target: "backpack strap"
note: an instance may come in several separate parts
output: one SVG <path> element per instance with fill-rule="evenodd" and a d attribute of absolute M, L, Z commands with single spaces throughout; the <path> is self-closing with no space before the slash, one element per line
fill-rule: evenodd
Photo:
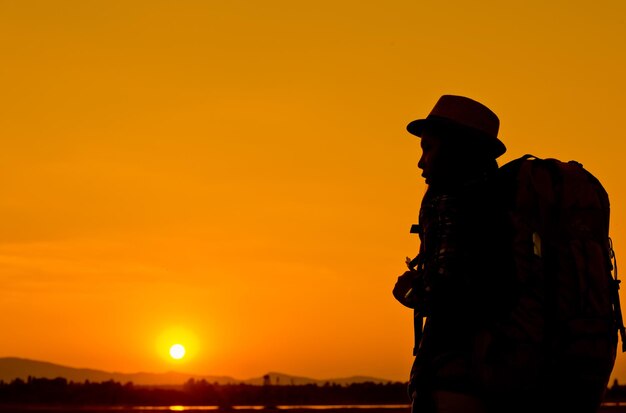
<path fill-rule="evenodd" d="M 530 154 L 521 158 L 526 160 L 531 158 L 537 161 L 533 163 L 530 176 L 534 189 L 537 193 L 537 211 L 541 213 L 539 217 L 542 224 L 536 228 L 536 233 L 540 240 L 539 252 L 543 265 L 543 282 L 545 295 L 544 308 L 545 323 L 544 328 L 544 350 L 548 360 L 555 360 L 554 356 L 558 351 L 558 344 L 559 332 L 557 328 L 558 300 L 558 275 L 561 268 L 555 239 L 557 235 L 552 224 L 558 222 L 560 207 L 563 201 L 564 186 L 563 182 L 564 178 L 558 165 L 554 160 L 537 158 Z M 536 175 L 540 170 L 547 172 L 549 177 L 549 181 L 538 179 Z M 551 196 L 546 199 L 538 195 L 540 191 Z M 536 241 L 533 236 L 533 244 Z"/>
<path fill-rule="evenodd" d="M 613 247 L 612 240 L 609 236 L 609 268 L 611 268 L 614 274 L 614 278 L 611 278 L 611 291 L 616 325 L 619 331 L 622 344 L 622 352 L 626 352 L 626 329 L 623 322 L 619 293 L 619 286 L 621 282 L 618 278 L 618 273 L 616 256 Z"/>
<path fill-rule="evenodd" d="M 407 257 L 406 262 L 408 268 L 412 271 L 416 271 L 419 273 L 423 273 L 424 259 L 423 227 L 419 224 L 413 224 L 410 229 L 410 233 L 419 235 L 420 243 L 418 255 L 412 260 Z M 416 357 L 419 349 L 423 334 L 423 328 L 424 318 L 420 311 L 415 308 L 413 313 L 414 335 L 414 345 L 412 353 Z M 409 290 L 408 295 L 416 291 Z"/>
<path fill-rule="evenodd" d="M 607 264 L 611 298 L 613 309 L 615 325 L 619 332 L 622 343 L 622 352 L 626 352 L 626 329 L 624 325 L 621 308 L 619 293 L 621 280 L 618 279 L 618 273 L 616 256 L 613 247 L 612 239 L 608 236 L 608 245 Z M 603 192 L 605 194 L 599 194 L 599 199 L 605 204 L 604 209 L 608 211 L 610 207 L 608 204 L 608 197 L 598 179 L 592 174 L 583 168 L 581 164 L 577 164 L 586 172 L 587 177 L 594 183 L 599 192 Z M 607 214 L 605 217 L 605 224 L 608 232 L 609 226 L 609 218 Z M 574 161 L 569 162 L 574 163 Z"/>

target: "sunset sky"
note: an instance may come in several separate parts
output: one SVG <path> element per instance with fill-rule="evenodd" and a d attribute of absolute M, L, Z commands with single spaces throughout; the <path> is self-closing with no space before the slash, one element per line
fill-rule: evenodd
<path fill-rule="evenodd" d="M 409 232 L 425 188 L 417 167 L 420 141 L 404 131 L 408 121 L 426 116 L 441 94 L 463 94 L 485 103 L 501 117 L 500 137 L 508 147 L 502 163 L 527 153 L 581 162 L 602 181 L 612 200 L 611 232 L 619 259 L 626 260 L 625 102 L 626 98 L 626 3 L 622 1 L 529 1 L 207 0 L 0 0 L 0 327 L 0 357 L 15 356 L 120 372 L 175 370 L 247 378 L 273 371 L 319 378 L 364 375 L 407 381 L 412 355 L 412 312 L 396 303 L 390 293 L 397 276 L 404 271 L 404 256 L 416 254 L 417 240 Z M 174 342 L 186 345 L 187 356 L 174 363 L 167 351 Z M 614 375 L 626 383 L 626 357 L 619 355 Z"/>

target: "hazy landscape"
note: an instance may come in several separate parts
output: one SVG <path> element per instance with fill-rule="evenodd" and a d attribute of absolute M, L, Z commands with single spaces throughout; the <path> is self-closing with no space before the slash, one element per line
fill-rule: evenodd
<path fill-rule="evenodd" d="M 122 373 L 83 368 L 75 368 L 47 362 L 11 357 L 0 358 L 0 409 L 4 411 L 87 411 L 92 412 L 157 410 L 170 411 L 204 411 L 211 410 L 244 412 L 261 410 L 265 411 L 288 410 L 292 413 L 315 410 L 351 412 L 357 411 L 396 413 L 409 411 L 405 383 L 370 377 L 357 376 L 322 380 L 279 373 L 269 373 L 259 377 L 242 380 L 227 376 L 194 375 L 177 372 L 153 373 Z M 608 390 L 601 412 L 626 412 L 626 387 L 615 382 Z"/>
<path fill-rule="evenodd" d="M 288 409 L 292 411 L 317 409 L 332 410 L 360 409 L 376 406 L 387 411 L 407 409 L 406 383 L 358 376 L 344 378 L 321 380 L 278 373 L 269 373 L 260 377 L 240 380 L 231 377 L 190 375 L 176 372 L 122 374 L 90 369 L 79 369 L 46 362 L 17 358 L 0 358 L 0 410 L 7 411 L 89 411 L 181 410 L 267 410 Z"/>
<path fill-rule="evenodd" d="M 262 410 L 266 412 L 285 411 L 296 413 L 322 410 L 327 413 L 343 412 L 400 413 L 409 411 L 405 383 L 370 377 L 357 376 L 322 380 L 279 373 L 269 373 L 260 377 L 241 380 L 227 376 L 193 375 L 177 372 L 155 373 L 117 373 L 85 368 L 75 368 L 42 361 L 10 357 L 0 358 L 0 411 L 109 412 L 129 412 L 150 410 L 161 411 L 236 411 L 240 413 Z M 601 412 L 626 412 L 626 387 L 615 382 L 608 390 Z"/>
<path fill-rule="evenodd" d="M 262 385 L 268 380 L 271 384 L 300 385 L 314 384 L 323 385 L 327 383 L 342 385 L 346 384 L 370 382 L 375 383 L 386 383 L 392 381 L 379 378 L 359 376 L 340 378 L 317 379 L 305 377 L 301 377 L 275 372 L 269 372 L 263 376 L 244 379 L 239 379 L 227 376 L 203 375 L 196 375 L 172 371 L 160 373 L 141 372 L 135 373 L 128 373 L 110 372 L 86 368 L 75 368 L 47 362 L 13 357 L 0 358 L 0 381 L 8 382 L 18 378 L 26 381 L 30 377 L 54 379 L 60 377 L 75 382 L 82 382 L 86 381 L 95 382 L 113 381 L 121 383 L 131 382 L 136 385 L 181 385 L 192 379 L 198 381 L 203 380 L 210 383 L 225 384 L 239 384 Z"/>

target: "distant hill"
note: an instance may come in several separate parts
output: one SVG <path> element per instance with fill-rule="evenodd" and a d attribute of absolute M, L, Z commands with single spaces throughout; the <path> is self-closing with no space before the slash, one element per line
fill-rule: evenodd
<path fill-rule="evenodd" d="M 227 384 L 233 384 L 242 383 L 260 385 L 264 383 L 264 376 L 245 380 L 240 380 L 227 376 L 194 375 L 176 372 L 156 373 L 147 373 L 143 372 L 130 374 L 104 371 L 92 369 L 73 368 L 52 363 L 12 357 L 0 358 L 0 381 L 9 382 L 17 378 L 25 380 L 30 376 L 40 378 L 52 378 L 63 377 L 70 381 L 79 382 L 89 381 L 94 382 L 99 382 L 111 380 L 122 383 L 132 382 L 137 385 L 149 385 L 153 386 L 166 385 L 181 385 L 190 379 L 205 380 L 210 383 Z M 334 379 L 320 380 L 272 372 L 267 374 L 272 385 L 289 385 L 317 384 L 322 385 L 326 383 L 346 384 L 367 382 L 386 383 L 390 381 L 371 377 L 358 376 Z"/>
<path fill-rule="evenodd" d="M 175 372 L 157 373 L 134 373 L 130 374 L 113 372 L 106 372 L 102 370 L 74 368 L 51 363 L 19 358 L 0 358 L 0 380 L 8 382 L 17 378 L 26 379 L 30 376 L 40 378 L 51 378 L 62 377 L 75 382 L 83 382 L 87 380 L 94 382 L 99 382 L 111 380 L 123 383 L 132 382 L 138 385 L 181 385 L 191 378 L 198 380 L 204 379 L 211 383 L 227 384 L 241 382 L 231 377 L 221 376 L 201 376 Z"/>

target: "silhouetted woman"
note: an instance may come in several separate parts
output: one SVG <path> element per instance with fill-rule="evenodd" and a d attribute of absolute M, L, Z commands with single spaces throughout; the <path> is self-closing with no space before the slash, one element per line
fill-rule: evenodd
<path fill-rule="evenodd" d="M 478 372 L 475 357 L 476 338 L 480 331 L 506 312 L 498 307 L 505 306 L 508 288 L 505 277 L 501 277 L 504 253 L 501 234 L 503 217 L 497 205 L 494 187 L 497 168 L 496 158 L 505 152 L 505 147 L 497 138 L 499 123 L 497 116 L 483 105 L 465 97 L 445 95 L 441 97 L 428 117 L 410 123 L 406 129 L 421 138 L 422 154 L 418 164 L 428 186 L 420 207 L 421 267 L 419 271 L 408 271 L 398 278 L 393 295 L 404 305 L 412 308 L 426 319 L 411 373 L 409 390 L 412 398 L 414 412 L 484 412 L 486 408 L 477 378 Z"/>

